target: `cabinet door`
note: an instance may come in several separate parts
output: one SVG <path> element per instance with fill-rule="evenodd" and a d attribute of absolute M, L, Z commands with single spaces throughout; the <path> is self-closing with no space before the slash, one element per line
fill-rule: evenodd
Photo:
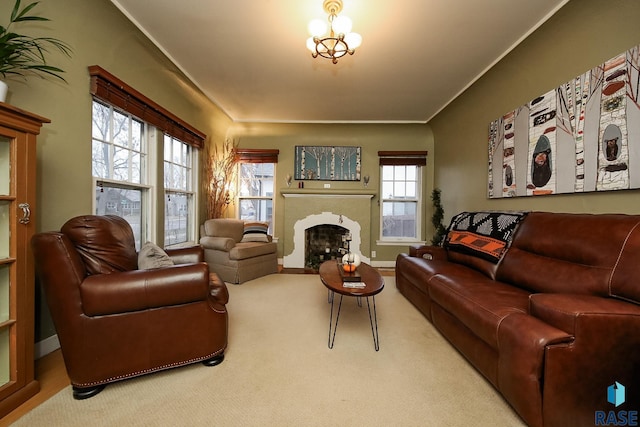
<path fill-rule="evenodd" d="M 15 138 L 5 135 L 9 132 L 1 132 L 0 139 L 0 399 L 11 392 L 17 382 L 15 345 L 16 331 L 16 276 L 17 272 L 16 267 L 17 254 L 16 253 L 14 209 L 16 199 L 15 174 L 15 167 L 16 153 Z"/>
<path fill-rule="evenodd" d="M 33 348 L 34 344 L 34 272 L 33 259 L 29 246 L 29 241 L 34 232 L 35 224 L 31 215 L 35 200 L 35 135 L 0 126 L 0 410 L 5 406 L 3 400 L 9 396 L 15 396 L 16 392 L 32 394 L 33 390 L 37 391 L 37 385 L 34 381 Z M 28 390 L 21 390 L 28 386 Z"/>
<path fill-rule="evenodd" d="M 35 210 L 36 188 L 36 138 L 43 123 L 49 123 L 49 119 L 44 118 L 4 103 L 0 103 L 0 419 L 39 391 L 39 385 L 34 376 L 34 265 L 30 247 L 30 240 L 35 231 L 35 222 L 32 214 Z"/>

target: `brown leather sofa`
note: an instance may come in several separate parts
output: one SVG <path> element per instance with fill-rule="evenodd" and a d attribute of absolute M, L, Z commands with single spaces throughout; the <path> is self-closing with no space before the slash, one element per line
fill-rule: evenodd
<path fill-rule="evenodd" d="M 65 364 L 73 389 L 74 398 L 82 399 L 94 396 L 108 383 L 196 362 L 213 367 L 223 360 L 226 346 L 228 317 L 225 305 L 228 300 L 227 286 L 214 274 L 210 274 L 208 266 L 204 261 L 202 248 L 196 247 L 165 251 L 177 265 L 139 271 L 133 234 L 128 223 L 120 217 L 87 215 L 71 219 L 57 232 L 38 233 L 31 240 L 37 276 L 43 288 L 60 343 Z"/>
<path fill-rule="evenodd" d="M 520 222 L 510 245 L 497 263 L 446 247 L 416 246 L 410 248 L 409 254 L 400 254 L 396 261 L 396 281 L 398 290 L 414 304 L 435 327 L 502 395 L 528 425 L 554 427 L 594 425 L 596 411 L 638 411 L 640 393 L 640 216 L 613 214 L 574 214 L 531 212 Z M 616 383 L 626 386 L 626 402 L 617 407 L 608 401 L 608 388 Z"/>

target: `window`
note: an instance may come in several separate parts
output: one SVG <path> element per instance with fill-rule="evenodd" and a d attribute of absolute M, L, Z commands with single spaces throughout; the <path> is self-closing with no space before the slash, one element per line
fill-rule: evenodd
<path fill-rule="evenodd" d="M 381 241 L 416 241 L 420 239 L 421 234 L 422 178 L 422 166 L 426 165 L 426 152 L 379 152 L 381 169 Z"/>
<path fill-rule="evenodd" d="M 274 176 L 279 150 L 245 149 L 235 148 L 236 153 L 239 164 L 238 177 L 238 217 L 246 221 L 260 221 L 269 223 L 269 233 L 273 235 L 273 209 L 274 187 Z"/>
<path fill-rule="evenodd" d="M 195 239 L 197 218 L 194 212 L 197 162 L 197 149 L 202 148 L 206 135 L 191 126 L 99 66 L 88 67 L 91 78 L 90 91 L 94 98 L 92 114 L 93 123 L 92 134 L 93 159 L 92 167 L 96 190 L 95 199 L 95 212 L 99 215 L 112 214 L 122 216 L 132 225 L 138 250 L 147 239 L 164 246 Z M 163 224 L 156 219 L 156 212 L 166 212 L 164 237 L 159 229 Z M 158 170 L 162 153 L 164 144 L 164 174 Z M 168 198 L 159 197 L 163 183 Z"/>
<path fill-rule="evenodd" d="M 417 166 L 382 166 L 382 238 L 405 239 L 417 239 L 419 220 L 418 212 L 419 202 L 418 196 L 419 192 L 419 175 Z"/>
<path fill-rule="evenodd" d="M 140 241 L 147 238 L 145 213 L 148 208 L 147 145 L 145 135 L 145 124 L 131 115 L 116 110 L 108 105 L 94 101 L 92 116 L 92 173 L 96 181 L 95 208 L 96 215 L 117 215 L 126 219 L 132 227 L 136 241 L 136 247 L 140 249 Z"/>
<path fill-rule="evenodd" d="M 274 177 L 275 163 L 241 163 L 239 166 L 239 184 L 238 188 L 239 210 L 240 219 L 252 221 L 261 221 L 269 223 L 269 229 L 270 235 L 273 231 L 273 206 L 274 184 Z"/>
<path fill-rule="evenodd" d="M 177 139 L 165 134 L 164 139 L 164 178 L 165 200 L 165 246 L 194 241 L 193 230 L 194 213 L 193 172 L 192 147 Z"/>

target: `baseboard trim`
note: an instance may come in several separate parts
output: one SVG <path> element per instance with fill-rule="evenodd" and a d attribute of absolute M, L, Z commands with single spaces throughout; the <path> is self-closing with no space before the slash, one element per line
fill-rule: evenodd
<path fill-rule="evenodd" d="M 371 266 L 378 268 L 395 268 L 395 260 L 391 260 L 393 261 L 373 261 L 371 262 Z"/>
<path fill-rule="evenodd" d="M 47 355 L 60 348 L 59 340 L 57 334 L 35 343 L 34 352 L 35 359 L 41 358 Z"/>

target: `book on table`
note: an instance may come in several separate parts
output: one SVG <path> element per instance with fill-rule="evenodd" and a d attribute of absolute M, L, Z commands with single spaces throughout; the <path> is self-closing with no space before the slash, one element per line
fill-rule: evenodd
<path fill-rule="evenodd" d="M 362 278 L 357 268 L 354 271 L 350 272 L 344 270 L 343 265 L 345 265 L 340 263 L 336 265 L 338 265 L 338 269 L 344 282 L 362 282 Z"/>

